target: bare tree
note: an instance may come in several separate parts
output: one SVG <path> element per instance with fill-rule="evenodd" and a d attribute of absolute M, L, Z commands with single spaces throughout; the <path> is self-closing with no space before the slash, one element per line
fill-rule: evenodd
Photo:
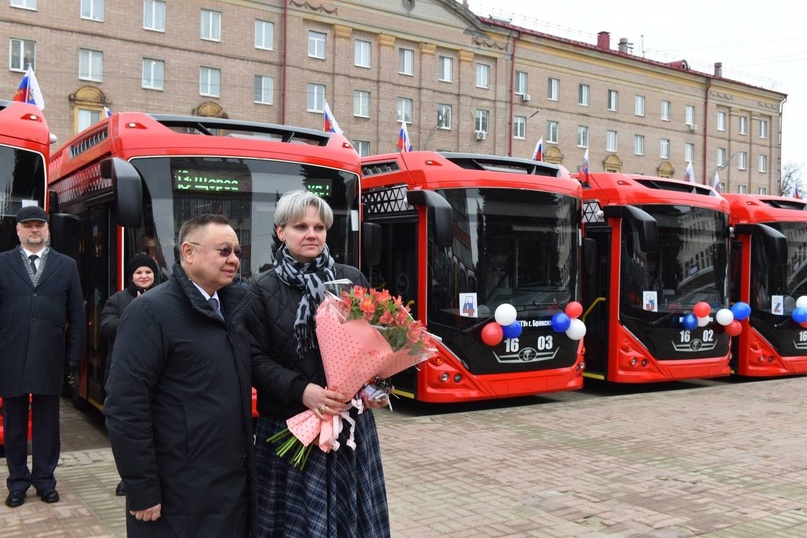
<path fill-rule="evenodd" d="M 788 162 L 783 165 L 782 173 L 781 190 L 781 196 L 790 196 L 795 186 L 797 186 L 801 197 L 804 198 L 807 191 L 805 191 L 802 179 L 802 169 L 803 163 Z"/>

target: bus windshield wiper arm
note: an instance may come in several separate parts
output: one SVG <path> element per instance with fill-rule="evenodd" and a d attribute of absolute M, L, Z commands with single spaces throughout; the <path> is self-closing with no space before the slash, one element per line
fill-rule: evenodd
<path fill-rule="evenodd" d="M 481 321 L 474 324 L 460 331 L 464 334 L 468 334 L 474 331 L 480 327 L 485 325 L 494 319 L 494 315 L 491 315 L 486 317 Z"/>
<path fill-rule="evenodd" d="M 670 318 L 676 315 L 684 314 L 684 311 L 679 309 L 668 314 L 654 321 L 647 324 L 647 327 L 655 327 L 659 325 Z"/>

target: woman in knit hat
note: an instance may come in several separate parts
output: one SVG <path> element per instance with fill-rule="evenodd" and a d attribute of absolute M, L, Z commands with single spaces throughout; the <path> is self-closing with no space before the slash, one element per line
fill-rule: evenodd
<path fill-rule="evenodd" d="M 126 288 L 121 290 L 109 297 L 100 315 L 100 333 L 108 341 L 106 361 L 104 367 L 104 384 L 109 376 L 113 347 L 121 315 L 126 307 L 137 297 L 155 286 L 158 269 L 156 261 L 145 253 L 139 253 L 132 257 L 127 265 L 125 274 L 131 279 Z M 116 495 L 125 496 L 125 485 L 121 479 L 116 488 Z"/>

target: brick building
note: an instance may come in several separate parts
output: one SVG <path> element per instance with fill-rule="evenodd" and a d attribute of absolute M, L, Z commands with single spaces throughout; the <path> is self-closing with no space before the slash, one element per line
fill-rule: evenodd
<path fill-rule="evenodd" d="M 778 193 L 781 162 L 781 109 L 787 95 L 723 78 L 719 62 L 712 73 L 693 72 L 684 60 L 667 64 L 633 56 L 624 38 L 613 47 L 608 32 L 600 33 L 596 43 L 582 43 L 476 16 L 457 0 L 169 0 L 0 0 L 0 37 L 9 47 L 8 69 L 0 71 L 0 95 L 11 98 L 29 61 L 33 65 L 46 102 L 45 117 L 60 143 L 101 117 L 105 109 L 219 116 L 320 128 L 326 100 L 343 130 L 362 154 L 395 151 L 401 118 L 405 119 L 414 148 L 530 157 L 538 139 L 543 136 L 544 158 L 575 171 L 588 148 L 592 171 L 609 170 L 682 178 L 690 161 L 698 182 L 710 184 L 717 171 L 726 192 Z"/>

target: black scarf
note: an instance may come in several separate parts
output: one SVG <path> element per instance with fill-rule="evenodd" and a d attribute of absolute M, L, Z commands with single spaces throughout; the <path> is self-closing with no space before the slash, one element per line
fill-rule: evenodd
<path fill-rule="evenodd" d="M 328 246 L 324 245 L 323 251 L 311 262 L 305 263 L 299 262 L 294 259 L 284 243 L 278 251 L 276 257 L 276 273 L 280 281 L 293 288 L 302 290 L 302 297 L 296 313 L 294 328 L 298 358 L 302 358 L 306 352 L 317 347 L 315 332 L 315 315 L 317 308 L 325 296 L 325 287 L 322 282 L 335 280 L 333 269 L 334 261 L 330 256 Z"/>

